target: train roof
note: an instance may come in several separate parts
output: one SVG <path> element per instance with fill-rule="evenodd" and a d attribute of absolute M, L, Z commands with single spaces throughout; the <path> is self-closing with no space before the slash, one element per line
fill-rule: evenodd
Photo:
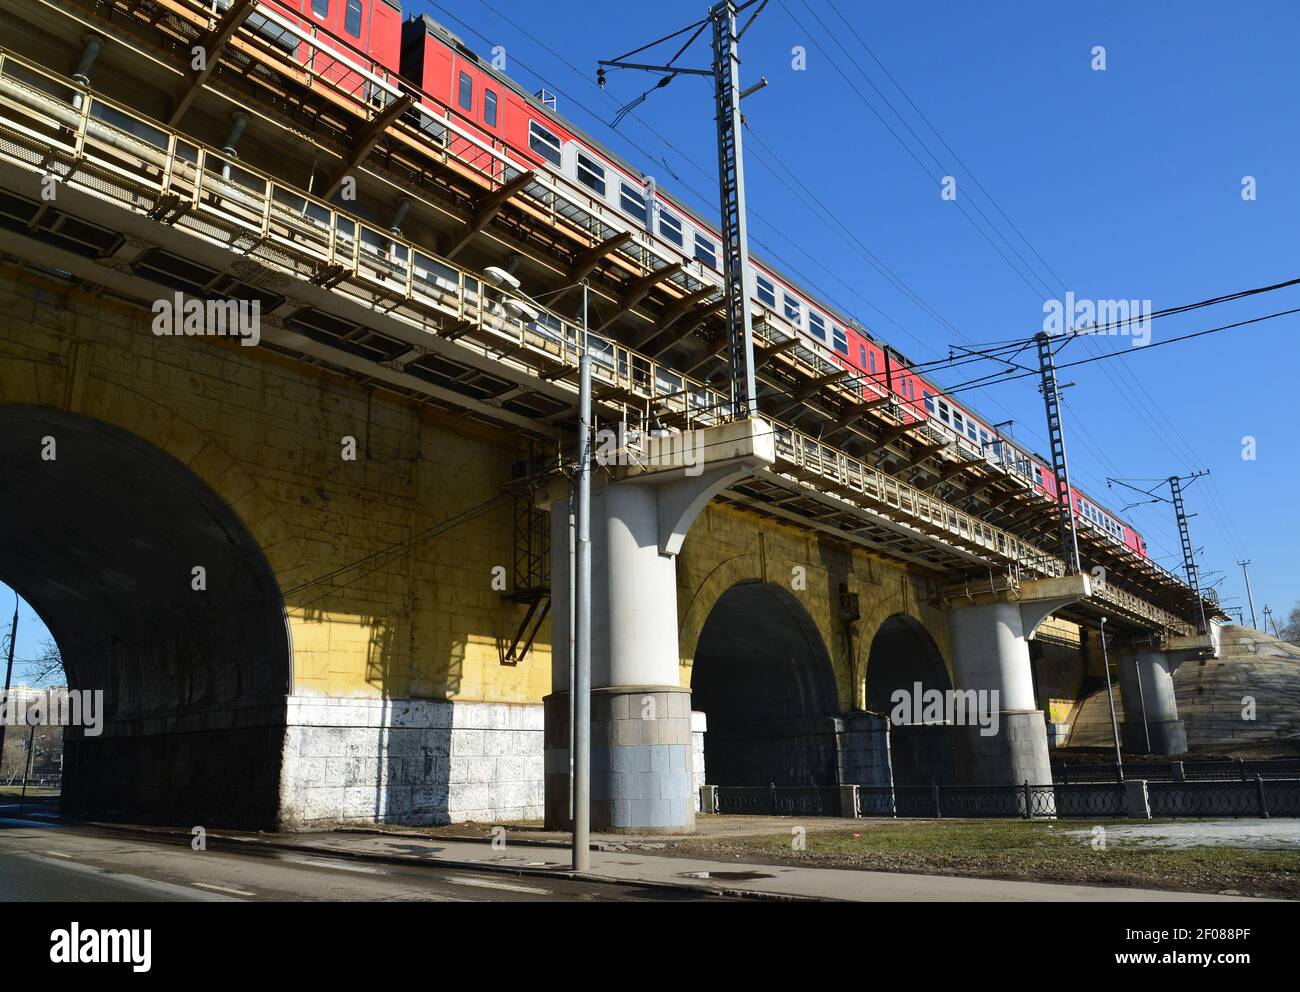
<path fill-rule="evenodd" d="M 407 23 L 422 22 L 427 33 L 434 35 L 474 62 L 480 70 L 490 75 L 540 113 L 555 120 L 559 124 L 579 137 L 624 171 L 644 182 L 648 175 L 644 170 L 625 159 L 552 107 L 544 103 L 477 53 L 458 35 L 427 13 L 410 14 Z M 836 321 L 851 327 L 882 348 L 888 347 L 891 353 L 910 365 L 913 361 L 896 347 L 883 340 L 856 318 L 845 314 L 822 300 L 820 295 L 810 291 L 760 255 L 751 251 L 750 258 L 780 277 L 791 288 L 813 301 Z M 656 193 L 721 239 L 721 232 L 716 225 L 662 186 L 656 185 Z"/>

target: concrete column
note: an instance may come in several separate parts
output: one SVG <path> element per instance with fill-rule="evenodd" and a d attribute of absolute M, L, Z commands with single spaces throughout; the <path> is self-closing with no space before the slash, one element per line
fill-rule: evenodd
<path fill-rule="evenodd" d="M 1220 632 L 1216 624 L 1208 633 L 1166 638 L 1158 645 L 1138 645 L 1119 654 L 1120 686 L 1125 717 L 1121 730 L 1123 746 L 1130 751 L 1145 752 L 1149 749 L 1150 753 L 1169 755 L 1184 754 L 1188 749 L 1185 726 L 1179 718 L 1172 677 L 1178 666 L 1186 660 L 1218 657 L 1220 649 Z"/>
<path fill-rule="evenodd" d="M 1182 659 L 1179 653 L 1161 651 L 1147 648 L 1139 648 L 1119 654 L 1118 662 L 1124 717 L 1121 731 L 1123 747 L 1131 752 L 1170 755 L 1184 754 L 1188 748 L 1185 726 L 1178 716 L 1172 674 Z"/>
<path fill-rule="evenodd" d="M 694 828 L 695 798 L 692 780 L 692 723 L 689 688 L 680 686 L 675 558 L 694 519 L 714 496 L 758 467 L 775 462 L 773 440 L 767 423 L 754 420 L 693 433 L 688 449 L 702 453 L 703 462 L 651 472 L 619 465 L 601 466 L 608 480 L 602 491 L 598 475 L 592 502 L 592 741 L 591 826 L 594 831 L 679 832 Z M 545 699 L 546 820 L 549 827 L 564 828 L 568 821 L 568 656 L 565 650 L 553 652 L 552 694 Z M 552 644 L 568 645 L 567 496 L 557 491 L 547 494 L 552 504 Z"/>
<path fill-rule="evenodd" d="M 1052 780 L 1044 713 L 1039 709 L 1034 695 L 1028 644 L 1039 625 L 1053 612 L 1091 593 L 1087 575 L 1077 575 L 1023 583 L 1013 597 L 1000 593 L 985 594 L 966 607 L 955 600 L 950 619 L 954 674 L 957 690 L 965 695 L 966 719 L 959 718 L 952 731 L 959 784 L 1050 784 Z M 997 715 L 982 725 L 971 714 Z"/>

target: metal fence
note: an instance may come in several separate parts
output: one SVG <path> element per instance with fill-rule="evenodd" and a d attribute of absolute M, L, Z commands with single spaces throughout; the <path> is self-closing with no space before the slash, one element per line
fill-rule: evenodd
<path fill-rule="evenodd" d="M 717 812 L 725 814 L 829 816 L 854 815 L 850 813 L 843 813 L 841 807 L 841 789 L 835 786 L 827 787 L 737 787 L 733 786 L 707 787 L 715 790 Z"/>
<path fill-rule="evenodd" d="M 1247 780 L 1210 780 L 1183 782 L 1146 781 L 1146 807 L 1128 791 L 1140 781 L 1131 777 L 1127 782 L 1062 782 L 1049 785 L 934 785 L 927 787 L 816 786 L 782 787 L 705 786 L 704 809 L 722 814 L 911 818 L 1006 818 L 1118 819 L 1147 816 L 1158 818 L 1300 816 L 1300 778 L 1270 780 L 1259 775 Z"/>
<path fill-rule="evenodd" d="M 1236 779 L 1243 781 L 1252 780 L 1258 776 L 1268 779 L 1300 778 L 1300 757 L 1256 760 L 1231 759 L 1208 761 L 1125 762 L 1122 766 L 1124 779 L 1144 779 L 1150 782 L 1169 782 Z M 1062 762 L 1052 765 L 1054 781 L 1063 783 L 1086 782 L 1115 782 L 1120 780 L 1119 767 L 1115 762 L 1081 764 Z"/>
<path fill-rule="evenodd" d="M 49 788 L 60 789 L 62 775 L 57 774 L 33 775 L 27 778 L 27 788 Z M 18 787 L 22 787 L 24 779 L 22 773 L 11 773 L 0 777 L 0 785 Z"/>
<path fill-rule="evenodd" d="M 1064 786 L 1023 784 L 1019 786 L 1007 785 L 882 788 L 860 787 L 858 791 L 857 815 L 864 817 L 943 818 L 1119 817 L 1124 815 L 1124 786 L 1109 784 Z"/>

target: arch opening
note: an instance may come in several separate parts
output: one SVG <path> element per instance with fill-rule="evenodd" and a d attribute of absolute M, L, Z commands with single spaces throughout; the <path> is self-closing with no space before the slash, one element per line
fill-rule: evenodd
<path fill-rule="evenodd" d="M 66 812 L 186 823 L 254 827 L 274 826 L 278 819 L 286 701 L 291 685 L 291 653 L 283 596 L 262 550 L 234 511 L 192 470 L 162 450 L 115 426 L 84 416 L 43 407 L 0 405 L 0 517 L 15 524 L 0 531 L 0 576 L 41 613 L 62 653 L 69 690 L 102 693 L 102 725 L 99 735 L 81 725 L 66 730 L 62 805 Z"/>
<path fill-rule="evenodd" d="M 952 729 L 948 723 L 918 720 L 915 708 L 910 705 L 898 706 L 896 692 L 905 691 L 909 701 L 932 689 L 947 693 L 953 687 L 941 655 L 931 636 L 917 620 L 904 614 L 895 614 L 884 621 L 871 642 L 866 673 L 867 708 L 890 719 L 890 760 L 894 783 L 898 787 L 927 786 L 932 783 L 951 784 L 955 782 Z"/>
<path fill-rule="evenodd" d="M 704 737 L 705 767 L 709 784 L 746 786 L 837 785 L 834 717 L 839 712 L 838 696 L 830 657 L 813 620 L 793 595 L 772 583 L 750 582 L 734 586 L 719 597 L 701 631 L 692 669 L 692 707 L 705 713 L 708 727 Z"/>

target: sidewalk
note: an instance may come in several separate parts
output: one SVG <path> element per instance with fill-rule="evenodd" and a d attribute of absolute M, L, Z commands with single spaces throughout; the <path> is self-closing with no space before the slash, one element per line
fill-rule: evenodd
<path fill-rule="evenodd" d="M 742 897 L 775 900 L 998 902 L 1026 901 L 1109 902 L 1254 901 L 1247 898 L 1196 893 L 823 868 L 780 866 L 654 854 L 638 848 L 652 840 L 606 835 L 593 842 L 590 873 L 583 877 L 604 881 L 712 891 Z M 256 834 L 210 831 L 207 842 L 230 850 L 245 845 L 391 863 L 431 863 L 466 869 L 491 870 L 536 877 L 572 876 L 570 850 L 551 833 L 514 840 L 507 834 L 504 846 L 497 848 L 485 839 L 418 833 L 349 830 L 326 833 Z M 86 824 L 139 834 L 181 836 L 182 832 L 104 824 Z"/>

